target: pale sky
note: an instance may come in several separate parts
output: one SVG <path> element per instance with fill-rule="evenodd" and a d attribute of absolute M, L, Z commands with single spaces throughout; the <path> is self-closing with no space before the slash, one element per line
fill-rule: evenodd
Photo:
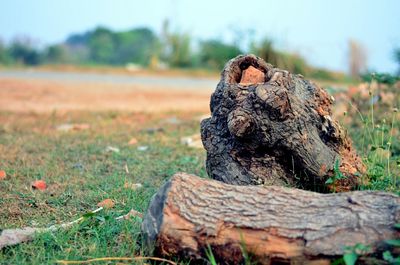
<path fill-rule="evenodd" d="M 125 30 L 141 26 L 146 26 L 160 33 L 162 22 L 168 17 L 173 30 L 190 33 L 197 40 L 216 38 L 228 41 L 235 39 L 234 32 L 247 32 L 249 28 L 254 30 L 254 39 L 260 39 L 264 36 L 268 36 L 276 41 L 277 48 L 297 52 L 305 56 L 311 64 L 335 70 L 347 71 L 347 43 L 350 38 L 360 42 L 368 51 L 368 65 L 370 69 L 380 71 L 394 71 L 398 68 L 393 59 L 393 49 L 400 46 L 400 0 L 337 0 L 333 1 L 317 0 L 282 0 L 266 1 L 204 0 L 200 1 L 182 0 L 149 0 L 145 1 L 127 0 L 0 0 L 0 38 L 9 42 L 14 36 L 29 35 L 43 45 L 52 44 L 63 41 L 70 33 L 80 33 L 101 25 L 117 30 Z"/>

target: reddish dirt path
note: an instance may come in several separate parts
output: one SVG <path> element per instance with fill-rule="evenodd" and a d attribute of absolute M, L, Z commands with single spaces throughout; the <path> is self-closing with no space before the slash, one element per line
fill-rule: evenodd
<path fill-rule="evenodd" d="M 85 110 L 94 111 L 105 111 L 114 110 L 144 112 L 185 111 L 208 112 L 210 96 L 215 87 L 190 89 L 171 88 L 153 87 L 144 85 L 100 83 L 70 82 L 3 78 L 0 81 L 0 111 L 25 112 L 35 112 L 42 113 L 56 111 Z"/>

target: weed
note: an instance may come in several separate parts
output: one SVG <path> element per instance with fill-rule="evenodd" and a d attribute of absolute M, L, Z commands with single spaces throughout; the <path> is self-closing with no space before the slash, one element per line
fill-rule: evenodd
<path fill-rule="evenodd" d="M 347 177 L 340 171 L 340 159 L 338 159 L 335 161 L 334 168 L 334 175 L 326 180 L 325 184 L 334 186 L 333 187 L 333 191 L 336 192 L 336 182 L 337 180 L 341 180 Z"/>
<path fill-rule="evenodd" d="M 369 91 L 369 100 L 365 102 L 365 99 L 355 97 L 349 102 L 351 115 L 350 123 L 343 122 L 347 127 L 351 137 L 353 140 L 367 167 L 366 177 L 369 181 L 361 181 L 365 184 L 360 187 L 361 189 L 384 190 L 398 192 L 399 184 L 398 176 L 400 173 L 400 167 L 397 165 L 400 160 L 400 142 L 398 141 L 400 124 L 396 104 L 400 104 L 400 94 L 396 92 L 396 88 L 389 84 L 384 85 L 373 78 L 368 87 Z M 392 93 L 395 97 L 389 105 L 381 103 L 381 93 Z"/>
<path fill-rule="evenodd" d="M 217 265 L 217 264 L 216 260 L 214 256 L 210 245 L 209 244 L 205 250 L 206 255 L 208 260 L 211 265 Z"/>

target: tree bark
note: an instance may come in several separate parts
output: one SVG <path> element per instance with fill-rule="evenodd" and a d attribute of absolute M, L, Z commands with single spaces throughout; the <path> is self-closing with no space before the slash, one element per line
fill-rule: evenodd
<path fill-rule="evenodd" d="M 328 264 L 330 259 L 343 255 L 345 246 L 353 246 L 358 243 L 371 246 L 370 253 L 378 253 L 385 248 L 381 240 L 399 238 L 399 233 L 392 227 L 400 221 L 400 197 L 389 193 L 374 191 L 359 191 L 331 194 L 323 194 L 307 191 L 274 186 L 265 187 L 257 186 L 235 186 L 182 173 L 178 173 L 159 190 L 152 200 L 142 225 L 142 230 L 149 245 L 154 246 L 158 255 L 169 257 L 182 256 L 196 260 L 206 259 L 205 249 L 210 246 L 214 255 L 218 259 L 220 264 L 237 264 L 243 261 L 243 248 L 248 255 L 261 264 L 289 263 L 294 264 L 316 264 L 323 261 Z"/>
<path fill-rule="evenodd" d="M 328 188 L 335 191 L 347 191 L 354 188 L 362 182 L 360 175 L 365 172 L 365 167 L 353 149 L 350 140 L 342 128 L 331 116 L 331 105 L 334 99 L 322 89 L 300 76 L 273 67 L 254 55 L 237 56 L 227 63 L 221 75 L 221 80 L 212 96 L 210 105 L 212 117 L 202 121 L 201 128 L 202 140 L 207 152 L 207 172 L 210 177 L 230 184 L 246 185 L 256 184 L 287 185 L 318 191 L 326 190 L 325 182 L 330 178 L 335 181 Z M 343 174 L 335 178 L 339 171 Z"/>

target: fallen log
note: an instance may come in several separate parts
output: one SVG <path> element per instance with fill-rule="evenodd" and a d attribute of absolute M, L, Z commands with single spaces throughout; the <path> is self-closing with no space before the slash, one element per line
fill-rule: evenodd
<path fill-rule="evenodd" d="M 339 257 L 345 253 L 345 247 L 360 243 L 371 247 L 368 253 L 378 253 L 384 249 L 383 240 L 398 238 L 400 234 L 392 227 L 400 221 L 400 197 L 393 194 L 376 191 L 357 191 L 344 193 L 326 194 L 275 186 L 264 187 L 258 186 L 236 186 L 208 179 L 204 179 L 183 173 L 178 173 L 159 190 L 152 200 L 142 225 L 142 230 L 148 244 L 155 247 L 156 254 L 166 257 L 182 256 L 194 260 L 207 260 L 205 251 L 209 245 L 220 264 L 237 264 L 243 261 L 243 249 L 251 257 L 262 264 L 280 263 L 303 264 L 310 262 L 319 262 Z"/>
<path fill-rule="evenodd" d="M 355 152 L 346 133 L 331 116 L 332 97 L 315 84 L 302 77 L 274 67 L 255 55 L 237 56 L 227 63 L 221 75 L 221 79 L 211 98 L 210 106 L 212 117 L 201 122 L 201 132 L 203 144 L 207 152 L 207 172 L 210 177 L 230 184 L 245 185 L 261 184 L 291 186 L 318 191 L 326 191 L 326 181 L 331 178 L 328 189 L 336 191 L 347 191 L 353 189 L 364 181 L 360 176 L 365 172 L 365 166 Z M 341 178 L 334 178 L 338 173 Z"/>

